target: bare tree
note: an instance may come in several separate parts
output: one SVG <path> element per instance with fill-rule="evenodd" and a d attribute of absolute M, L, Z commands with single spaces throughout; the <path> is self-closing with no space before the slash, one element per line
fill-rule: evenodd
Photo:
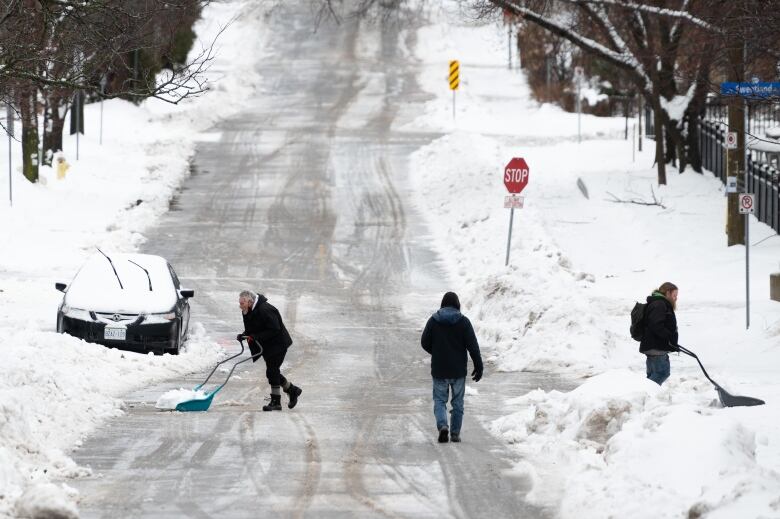
<path fill-rule="evenodd" d="M 123 69 L 133 80 L 117 86 L 106 97 L 128 96 L 142 98 L 155 97 L 173 103 L 204 92 L 203 84 L 197 80 L 212 56 L 209 48 L 187 63 L 178 63 L 166 77 L 140 76 L 132 56 L 140 52 L 165 55 L 170 51 L 176 31 L 183 24 L 189 27 L 209 0 L 14 0 L 6 3 L 0 18 L 0 82 L 11 80 L 29 81 L 40 88 L 58 87 L 98 93 L 100 75 L 110 70 L 116 73 Z"/>
<path fill-rule="evenodd" d="M 37 116 L 42 99 L 45 106 L 44 150 L 55 151 L 62 146 L 62 128 L 69 101 L 77 91 L 91 97 L 143 99 L 153 97 L 173 104 L 206 92 L 203 74 L 212 59 L 212 48 L 207 48 L 186 62 L 188 46 L 182 51 L 181 41 L 192 42 L 191 26 L 208 0 L 9 0 L 0 5 L 0 86 L 6 99 L 13 97 L 21 115 L 24 174 L 29 180 L 36 181 L 38 174 L 38 133 Z M 101 88 L 109 77 L 108 89 Z"/>

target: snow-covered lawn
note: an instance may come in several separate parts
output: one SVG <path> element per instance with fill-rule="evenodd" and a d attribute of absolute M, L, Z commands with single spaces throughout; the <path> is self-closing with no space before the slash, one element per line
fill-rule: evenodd
<path fill-rule="evenodd" d="M 411 127 L 441 130 L 447 134 L 410 158 L 420 204 L 466 311 L 475 324 L 487 362 L 499 371 L 552 371 L 582 378 L 582 386 L 569 393 L 536 391 L 510 402 L 506 416 L 490 426 L 527 460 L 516 468 L 536 483 L 528 499 L 557 509 L 565 517 L 780 517 L 780 384 L 775 373 L 780 361 L 780 304 L 769 299 L 769 274 L 779 270 L 780 240 L 770 228 L 751 220 L 751 329 L 745 330 L 745 248 L 725 246 L 725 203 L 721 183 L 709 174 L 668 172 L 668 186 L 657 187 L 650 140 L 633 162 L 631 141 L 623 140 L 624 119 L 582 117 L 584 142 L 576 144 L 577 116 L 548 105 L 536 105 L 521 72 L 507 70 L 506 31 L 501 25 L 467 26 L 451 17 L 419 30 L 415 53 L 425 67 L 421 84 L 435 96 Z M 692 358 L 672 354 L 672 376 L 661 388 L 645 379 L 644 357 L 628 333 L 631 307 L 666 280 L 680 286 L 678 317 L 681 344 L 698 353 L 711 376 L 732 393 L 765 398 L 766 406 L 721 409 L 716 393 Z M 504 267 L 510 211 L 504 208 L 503 168 L 512 157 L 524 157 L 530 166 L 530 183 L 523 193 L 526 207 L 515 212 L 510 266 Z M 461 81 L 455 122 L 444 73 L 449 59 L 461 60 Z M 618 203 L 615 199 L 652 201 L 654 195 L 663 206 Z"/>
<path fill-rule="evenodd" d="M 189 159 L 201 132 L 218 118 L 240 109 L 241 101 L 259 82 L 253 65 L 264 56 L 263 6 L 251 1 L 230 1 L 210 4 L 195 28 L 199 38 L 193 53 L 212 42 L 220 29 L 228 26 L 216 42 L 216 58 L 209 71 L 213 92 L 175 107 L 155 100 L 137 106 L 117 99 L 104 104 L 103 144 L 99 145 L 100 105 L 88 105 L 85 110 L 86 136 L 80 136 L 78 161 L 75 138 L 66 136 L 64 155 L 70 166 L 65 179 L 58 179 L 52 168 L 42 167 L 40 184 L 32 185 L 20 174 L 20 144 L 13 143 L 13 207 L 9 206 L 7 162 L 0 169 L 0 350 L 0 517 L 20 515 L 42 517 L 77 515 L 74 491 L 66 486 L 50 484 L 50 478 L 78 476 L 87 469 L 76 466 L 67 455 L 85 435 L 107 419 L 122 412 L 121 395 L 160 380 L 206 368 L 222 355 L 223 349 L 192 316 L 192 336 L 181 356 L 154 356 L 111 350 L 55 333 L 56 309 L 63 295 L 54 289 L 55 281 L 69 282 L 85 259 L 99 247 L 107 251 L 135 251 L 144 240 L 143 231 L 168 208 L 170 198 L 189 173 Z M 0 156 L 8 157 L 7 139 L 0 139 Z M 248 46 L 254 49 L 252 53 L 238 51 Z"/>

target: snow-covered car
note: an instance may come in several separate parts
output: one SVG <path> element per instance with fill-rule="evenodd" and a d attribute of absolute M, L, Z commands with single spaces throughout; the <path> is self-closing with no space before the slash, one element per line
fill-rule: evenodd
<path fill-rule="evenodd" d="M 57 331 L 110 347 L 135 351 L 178 354 L 180 348 L 187 338 L 190 313 L 189 298 L 194 297 L 194 291 L 182 289 L 178 277 L 168 261 L 159 256 L 142 254 L 106 254 L 99 252 L 90 257 L 80 269 L 70 284 L 56 283 L 54 288 L 65 293 L 57 314 Z"/>

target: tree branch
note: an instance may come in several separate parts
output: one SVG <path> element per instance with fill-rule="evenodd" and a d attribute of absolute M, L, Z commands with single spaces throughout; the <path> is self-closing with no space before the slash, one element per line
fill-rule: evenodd
<path fill-rule="evenodd" d="M 626 200 L 618 198 L 618 197 L 610 192 L 606 193 L 611 196 L 613 200 L 605 200 L 614 203 L 627 203 L 645 206 L 657 206 L 666 209 L 666 207 L 657 198 L 651 183 L 651 193 L 653 201 L 649 202 L 638 198 L 634 198 Z"/>

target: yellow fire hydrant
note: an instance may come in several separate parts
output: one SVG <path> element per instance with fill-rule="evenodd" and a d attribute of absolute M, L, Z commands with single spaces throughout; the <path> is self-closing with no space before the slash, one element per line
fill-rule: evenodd
<path fill-rule="evenodd" d="M 57 159 L 57 176 L 58 180 L 64 179 L 68 170 L 70 166 L 66 161 L 64 156 L 59 156 Z"/>

